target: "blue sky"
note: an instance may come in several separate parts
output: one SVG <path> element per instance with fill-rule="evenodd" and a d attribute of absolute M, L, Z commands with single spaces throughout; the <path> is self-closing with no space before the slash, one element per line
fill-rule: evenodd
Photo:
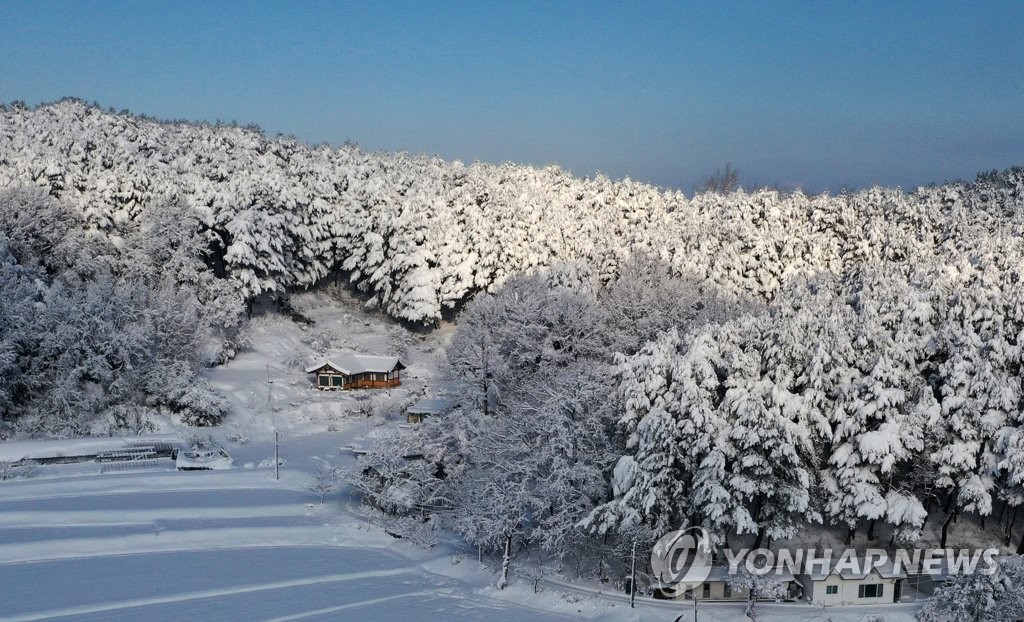
<path fill-rule="evenodd" d="M 61 2 L 0 0 L 0 101 L 44 102 L 71 96 L 161 118 L 238 121 L 315 142 L 355 141 L 366 148 L 432 153 L 450 159 L 559 164 L 580 176 L 601 172 L 689 190 L 706 174 L 732 161 L 745 183 L 799 186 L 814 191 L 880 183 L 908 188 L 1024 163 L 1024 2 L 505 2 L 171 2 Z"/>

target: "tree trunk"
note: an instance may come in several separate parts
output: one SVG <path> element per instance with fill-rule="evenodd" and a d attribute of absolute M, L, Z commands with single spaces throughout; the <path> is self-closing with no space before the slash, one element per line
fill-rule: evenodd
<path fill-rule="evenodd" d="M 510 563 L 512 539 L 512 535 L 508 533 L 505 537 L 505 542 L 502 566 L 501 576 L 496 586 L 499 590 L 503 590 L 508 584 L 508 572 Z"/>
<path fill-rule="evenodd" d="M 630 572 L 630 608 L 635 608 L 636 577 L 636 554 L 637 542 L 635 537 L 632 544 L 632 550 Z"/>
<path fill-rule="evenodd" d="M 947 539 L 948 535 L 948 528 L 951 522 L 955 519 L 957 512 L 953 510 L 947 517 L 943 524 L 941 532 L 940 548 L 946 548 Z"/>
<path fill-rule="evenodd" d="M 872 542 L 875 538 L 876 520 L 870 520 L 868 531 L 867 535 L 867 539 Z"/>
<path fill-rule="evenodd" d="M 1010 515 L 1008 523 L 1005 529 L 1004 536 L 1004 545 L 1009 546 L 1012 538 L 1012 531 L 1018 516 L 1018 508 L 1015 507 Z"/>
<path fill-rule="evenodd" d="M 759 527 L 755 541 L 753 544 L 752 549 L 755 550 L 760 548 L 764 537 L 764 529 Z"/>

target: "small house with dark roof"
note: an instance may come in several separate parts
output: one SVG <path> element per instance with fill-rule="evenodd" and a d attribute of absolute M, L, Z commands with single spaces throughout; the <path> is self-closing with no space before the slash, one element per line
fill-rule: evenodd
<path fill-rule="evenodd" d="M 321 390 L 338 390 L 398 387 L 401 383 L 401 372 L 406 366 L 396 357 L 388 357 L 357 354 L 348 354 L 325 359 L 305 369 L 306 373 L 315 374 L 315 386 Z"/>

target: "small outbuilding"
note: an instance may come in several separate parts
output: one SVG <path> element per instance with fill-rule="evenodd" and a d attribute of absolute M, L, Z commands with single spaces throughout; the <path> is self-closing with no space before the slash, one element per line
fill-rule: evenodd
<path fill-rule="evenodd" d="M 401 385 L 401 372 L 406 366 L 396 357 L 375 356 L 358 354 L 348 354 L 325 359 L 305 369 L 306 373 L 315 374 L 315 384 L 318 389 L 323 390 L 378 388 L 391 388 Z"/>
<path fill-rule="evenodd" d="M 419 423 L 428 417 L 434 416 L 448 412 L 452 406 L 452 401 L 444 399 L 422 399 L 406 409 L 407 423 Z"/>
<path fill-rule="evenodd" d="M 956 575 L 951 570 L 948 557 L 940 557 L 931 561 L 928 567 L 922 567 L 915 571 L 907 573 L 907 586 L 925 595 L 934 595 L 937 589 L 947 584 Z"/>
<path fill-rule="evenodd" d="M 678 595 L 676 599 L 691 599 L 695 596 L 702 600 L 724 600 L 745 601 L 749 599 L 749 589 L 733 588 L 730 581 L 729 567 L 720 565 L 712 565 L 709 570 L 708 577 L 697 587 L 693 591 L 688 590 Z M 766 575 L 782 586 L 784 593 L 783 600 L 796 600 L 803 594 L 803 584 L 786 568 L 776 568 Z"/>

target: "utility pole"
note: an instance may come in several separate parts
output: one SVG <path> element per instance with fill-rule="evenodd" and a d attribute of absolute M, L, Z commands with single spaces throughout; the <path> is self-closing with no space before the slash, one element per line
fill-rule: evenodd
<path fill-rule="evenodd" d="M 279 480 L 279 467 L 280 463 L 279 456 L 279 433 L 275 422 L 274 426 L 275 452 L 274 456 L 275 464 L 275 480 Z M 267 399 L 268 409 L 273 421 L 275 420 L 272 404 L 272 381 L 269 372 L 269 364 L 266 364 L 266 370 L 268 389 Z"/>
<path fill-rule="evenodd" d="M 268 410 L 272 411 L 272 399 L 271 395 L 272 383 L 269 372 L 269 364 L 266 364 L 266 372 L 268 388 L 267 402 L 268 406 Z"/>
<path fill-rule="evenodd" d="M 279 480 L 279 438 L 278 431 L 275 426 L 274 432 L 275 434 L 275 480 Z"/>

